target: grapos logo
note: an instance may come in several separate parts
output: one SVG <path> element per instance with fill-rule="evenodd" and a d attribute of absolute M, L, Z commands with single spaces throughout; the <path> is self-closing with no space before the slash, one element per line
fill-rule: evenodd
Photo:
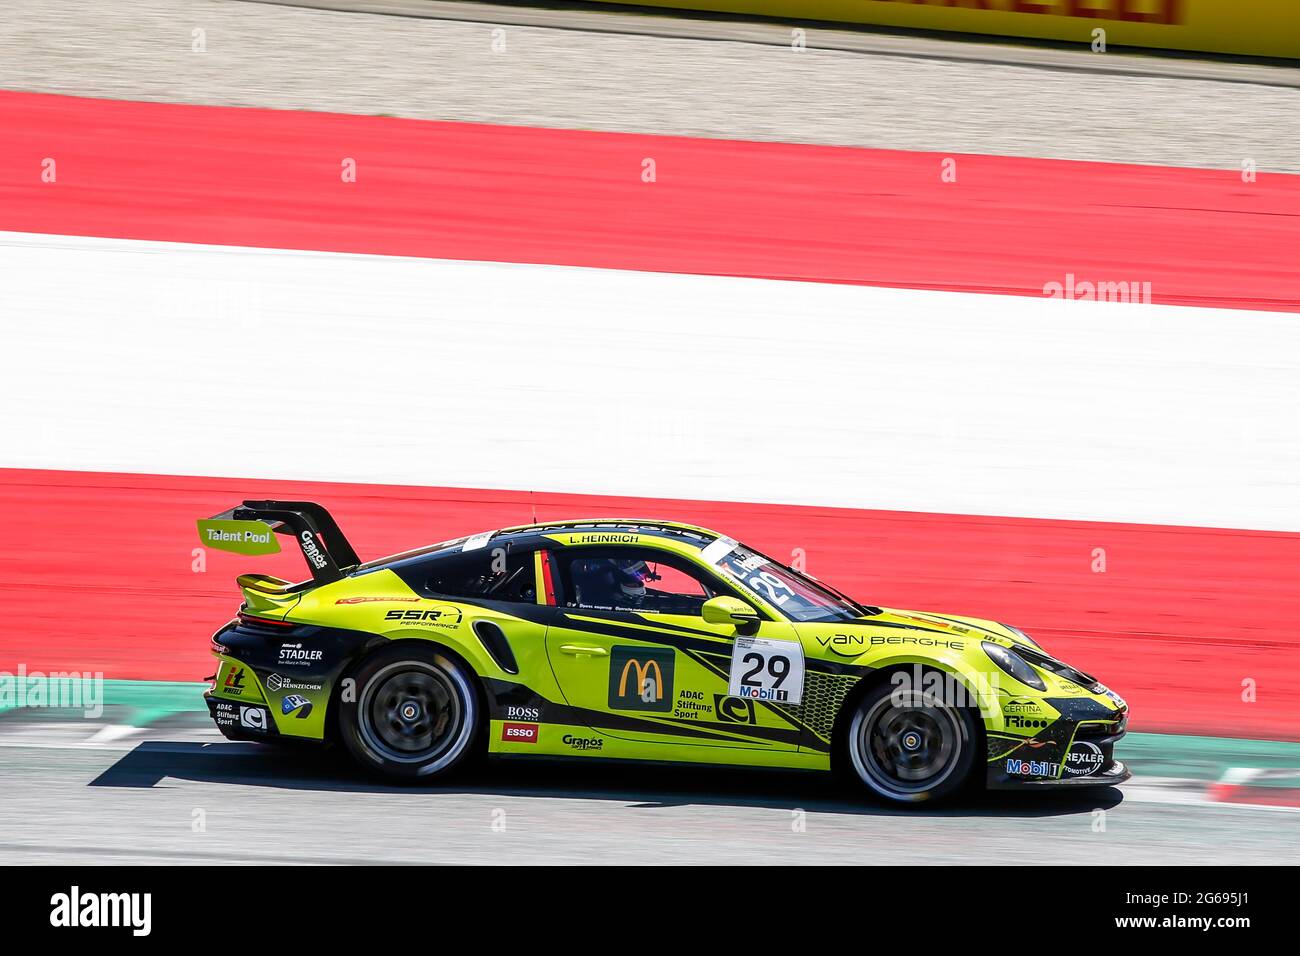
<path fill-rule="evenodd" d="M 73 885 L 68 893 L 57 893 L 51 897 L 50 925 L 54 927 L 67 928 L 130 927 L 134 936 L 149 936 L 151 929 L 151 893 L 82 893 L 77 885 Z"/>

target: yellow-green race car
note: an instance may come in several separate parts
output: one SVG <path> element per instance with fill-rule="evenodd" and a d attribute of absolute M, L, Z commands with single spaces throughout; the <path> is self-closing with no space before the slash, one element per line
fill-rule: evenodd
<path fill-rule="evenodd" d="M 1054 658 L 1020 630 L 993 621 L 867 606 L 726 536 L 692 525 L 656 520 L 598 519 L 548 522 L 481 533 L 363 564 L 327 510 L 312 502 L 250 501 L 198 524 L 202 544 L 247 555 L 274 553 L 285 535 L 299 547 L 313 576 L 300 584 L 256 573 L 237 578 L 245 599 L 238 615 L 211 637 L 218 667 L 206 696 L 211 716 L 228 739 L 340 742 L 363 767 L 393 778 L 428 781 L 449 773 L 473 753 L 845 771 L 886 801 L 911 803 L 948 797 L 965 787 L 1084 787 L 1120 783 L 1131 775 L 1112 755 L 1129 719 L 1126 702 L 1093 678 Z"/>

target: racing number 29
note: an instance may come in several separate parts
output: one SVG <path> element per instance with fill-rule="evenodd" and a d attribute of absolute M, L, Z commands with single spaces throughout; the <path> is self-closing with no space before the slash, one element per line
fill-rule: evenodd
<path fill-rule="evenodd" d="M 760 673 L 765 670 L 772 677 L 771 689 L 780 689 L 790 672 L 791 666 L 789 658 L 781 655 L 774 655 L 766 657 L 757 653 L 748 653 L 743 656 L 742 663 L 753 666 L 741 676 L 741 685 L 748 687 L 765 687 L 764 681 L 753 679 Z"/>

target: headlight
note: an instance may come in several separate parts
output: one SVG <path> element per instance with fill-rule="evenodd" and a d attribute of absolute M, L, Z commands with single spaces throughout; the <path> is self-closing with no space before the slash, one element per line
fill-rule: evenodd
<path fill-rule="evenodd" d="M 1043 681 L 1029 664 L 1015 652 L 999 645 L 987 642 L 981 642 L 981 646 L 988 657 L 1003 671 L 1021 683 L 1041 691 L 1045 691 L 1046 687 Z"/>

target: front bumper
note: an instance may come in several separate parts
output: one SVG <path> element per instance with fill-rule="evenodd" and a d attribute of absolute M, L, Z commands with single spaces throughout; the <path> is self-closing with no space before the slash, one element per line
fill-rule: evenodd
<path fill-rule="evenodd" d="M 1072 789 L 1114 785 L 1130 779 L 1132 774 L 1124 764 L 1114 759 L 1114 746 L 1126 733 L 1129 714 L 1126 705 L 1113 708 L 1094 700 L 1049 698 L 1045 701 L 1060 714 L 1056 720 L 1037 722 L 1046 725 L 1029 729 L 1030 737 L 1005 731 L 988 733 L 987 788 L 997 790 L 1052 787 Z"/>

